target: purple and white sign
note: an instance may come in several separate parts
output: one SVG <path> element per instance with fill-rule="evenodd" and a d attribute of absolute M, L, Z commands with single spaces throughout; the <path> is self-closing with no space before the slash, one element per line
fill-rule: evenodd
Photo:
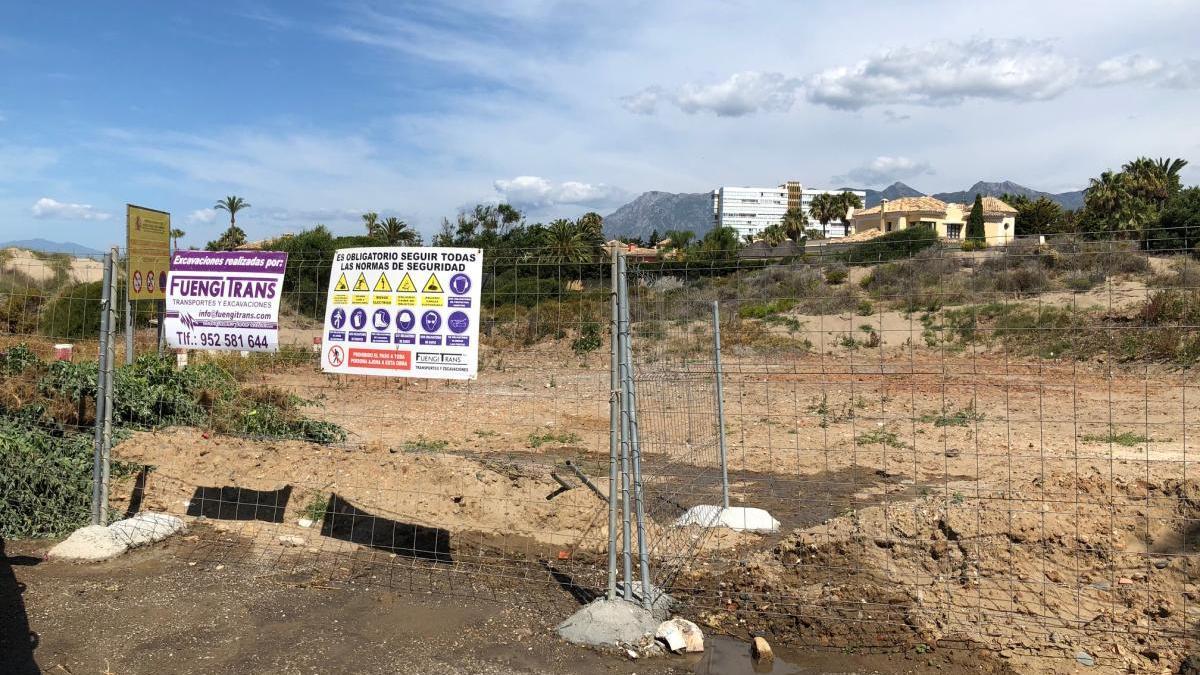
<path fill-rule="evenodd" d="M 278 317 L 287 253 L 270 251 L 220 252 L 178 251 L 172 257 L 170 271 L 166 278 L 166 309 L 164 330 L 168 344 L 173 348 L 242 351 L 276 351 L 278 344 Z"/>

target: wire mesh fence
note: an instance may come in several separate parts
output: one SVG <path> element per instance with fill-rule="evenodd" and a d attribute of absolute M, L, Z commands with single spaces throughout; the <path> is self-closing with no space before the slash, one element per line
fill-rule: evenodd
<path fill-rule="evenodd" d="M 629 261 L 627 282 L 650 577 L 708 629 L 838 649 L 981 648 L 1029 671 L 1082 657 L 1105 667 L 1147 669 L 1177 664 L 1195 646 L 1198 485 L 1192 471 L 1200 268 L 1189 256 L 1148 255 L 1128 243 L 1064 240 L 966 252 L 938 246 L 855 258 L 850 250 L 786 260 Z M 110 519 L 148 509 L 178 515 L 193 524 L 180 554 L 259 566 L 319 568 L 328 579 L 507 597 L 562 588 L 581 601 L 603 592 L 608 542 L 611 262 L 564 263 L 534 251 L 485 256 L 479 378 L 463 382 L 338 376 L 322 373 L 314 345 L 321 336 L 330 259 L 291 253 L 284 282 L 278 354 L 190 353 L 183 369 L 174 354 L 157 355 L 154 307 L 134 308 L 138 359 L 128 366 L 117 348 Z M 7 260 L 0 306 L 28 308 L 3 318 L 5 536 L 56 535 L 87 521 L 97 335 L 89 292 L 60 276 L 39 282 Z M 766 509 L 780 524 L 775 534 L 739 532 L 682 519 L 692 507 L 721 505 L 726 491 L 732 505 Z M 52 362 L 53 344 L 74 343 L 73 361 Z M 38 508 L 52 516 L 49 525 L 20 521 Z M 720 309 L 721 350 L 717 352 L 712 304 Z M 717 398 L 724 398 L 724 468 Z M 67 472 L 59 454 L 84 464 Z"/>
<path fill-rule="evenodd" d="M 853 649 L 928 649 L 930 645 L 985 645 L 1027 671 L 1092 662 L 1117 669 L 1169 668 L 1196 646 L 1197 486 L 1190 443 L 1195 427 L 1196 262 L 1186 257 L 1148 257 L 1129 243 L 1066 241 L 965 253 L 935 246 L 890 262 L 846 265 L 846 255 L 810 256 L 761 268 L 728 261 L 698 271 L 660 263 L 640 264 L 633 305 L 639 324 L 638 376 L 650 499 L 665 534 L 654 544 L 652 564 L 670 590 L 709 625 L 743 635 L 758 632 L 808 645 Z M 782 524 L 777 535 L 761 536 L 668 526 L 694 506 L 720 504 L 721 471 L 713 439 L 711 302 L 720 302 L 729 485 L 733 505 L 764 508 Z M 687 421 L 701 421 L 700 440 Z"/>

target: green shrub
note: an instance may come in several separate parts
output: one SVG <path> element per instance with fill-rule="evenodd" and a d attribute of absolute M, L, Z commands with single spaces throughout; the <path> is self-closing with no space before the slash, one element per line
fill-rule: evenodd
<path fill-rule="evenodd" d="M 840 256 L 846 263 L 869 263 L 896 260 L 913 256 L 918 252 L 935 245 L 939 241 L 936 232 L 928 226 L 915 226 L 884 234 L 864 242 L 853 245 Z"/>
<path fill-rule="evenodd" d="M 825 268 L 824 273 L 825 282 L 832 285 L 838 285 L 844 283 L 848 277 L 848 270 L 845 265 L 839 264 L 835 264 Z"/>
<path fill-rule="evenodd" d="M 576 355 L 584 355 L 600 348 L 602 341 L 600 335 L 600 324 L 593 322 L 587 322 L 581 327 L 579 336 L 572 343 L 572 349 Z"/>

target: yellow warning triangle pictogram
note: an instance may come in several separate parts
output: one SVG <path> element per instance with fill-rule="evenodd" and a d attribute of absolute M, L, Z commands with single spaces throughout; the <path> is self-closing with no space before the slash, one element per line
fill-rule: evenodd
<path fill-rule="evenodd" d="M 386 274 L 381 274 L 374 287 L 373 292 L 391 292 L 392 288 Z"/>
<path fill-rule="evenodd" d="M 431 274 L 422 290 L 423 293 L 444 293 L 443 289 L 435 274 Z"/>
<path fill-rule="evenodd" d="M 401 281 L 397 287 L 397 292 L 406 293 L 416 293 L 416 288 L 411 276 L 406 272 Z"/>
<path fill-rule="evenodd" d="M 344 273 L 342 273 L 340 277 L 336 283 L 334 290 L 338 292 L 345 292 L 349 290 L 348 282 Z"/>
<path fill-rule="evenodd" d="M 369 290 L 369 286 L 364 275 L 361 271 L 353 289 L 356 292 L 365 292 Z"/>

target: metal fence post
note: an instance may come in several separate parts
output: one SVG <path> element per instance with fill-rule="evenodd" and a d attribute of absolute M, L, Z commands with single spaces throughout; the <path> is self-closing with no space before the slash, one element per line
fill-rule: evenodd
<path fill-rule="evenodd" d="M 618 295 L 618 249 L 614 246 L 612 250 L 611 281 L 610 366 L 610 428 L 609 451 L 610 457 L 608 498 L 608 575 L 607 598 L 613 601 L 616 597 L 617 561 L 618 495 L 618 468 L 620 413 L 618 342 L 619 326 Z"/>
<path fill-rule="evenodd" d="M 133 313 L 134 303 L 130 298 L 128 289 L 132 272 L 131 267 L 131 258 L 126 250 L 126 259 L 125 264 L 126 272 L 125 293 L 125 347 L 126 351 L 125 360 L 126 365 L 131 364 L 134 358 L 134 327 L 135 323 Z"/>
<path fill-rule="evenodd" d="M 103 421 L 106 404 L 106 388 L 109 327 L 113 280 L 113 253 L 105 253 L 103 262 L 99 344 L 96 394 L 95 399 L 93 482 L 92 488 L 91 521 L 92 525 L 102 525 L 104 520 L 103 481 L 104 436 L 103 429 Z"/>
<path fill-rule="evenodd" d="M 630 315 L 626 257 L 620 256 L 618 264 L 619 269 L 620 323 L 622 324 L 621 359 L 624 369 L 622 392 L 622 403 L 626 413 L 623 431 L 628 434 L 628 448 L 631 461 L 634 492 L 633 496 L 636 514 L 636 521 L 638 544 L 639 572 L 642 588 L 642 605 L 648 609 L 652 606 L 651 587 L 644 521 L 645 521 L 641 472 L 640 465 L 641 461 L 636 412 L 636 398 L 633 377 L 631 344 L 631 322 Z"/>
<path fill-rule="evenodd" d="M 624 344 L 627 338 L 625 307 L 628 300 L 624 283 L 624 258 L 618 250 L 616 256 L 617 268 L 616 281 L 617 289 L 616 298 L 618 325 L 616 336 L 617 342 L 617 363 L 619 398 L 620 457 L 622 520 L 622 548 L 623 598 L 628 601 L 633 601 L 632 570 L 632 501 L 630 497 L 631 484 L 630 463 L 630 435 L 628 427 L 627 402 L 624 372 Z"/>
<path fill-rule="evenodd" d="M 114 388 L 116 320 L 115 307 L 116 296 L 115 283 L 109 287 L 108 308 L 109 317 L 107 323 L 108 331 L 105 342 L 106 353 L 104 362 L 106 372 L 104 380 L 105 386 L 101 451 L 101 503 L 102 517 L 106 524 L 110 481 L 110 465 L 112 442 L 112 418 L 115 398 Z M 116 248 L 112 254 L 110 278 L 116 279 Z"/>
<path fill-rule="evenodd" d="M 727 510 L 730 506 L 728 469 L 727 471 L 727 453 L 723 390 L 723 373 L 721 355 L 721 344 L 719 302 L 714 300 L 712 304 L 714 340 L 715 389 L 718 423 L 719 460 L 721 469 L 722 487 L 722 506 Z"/>

